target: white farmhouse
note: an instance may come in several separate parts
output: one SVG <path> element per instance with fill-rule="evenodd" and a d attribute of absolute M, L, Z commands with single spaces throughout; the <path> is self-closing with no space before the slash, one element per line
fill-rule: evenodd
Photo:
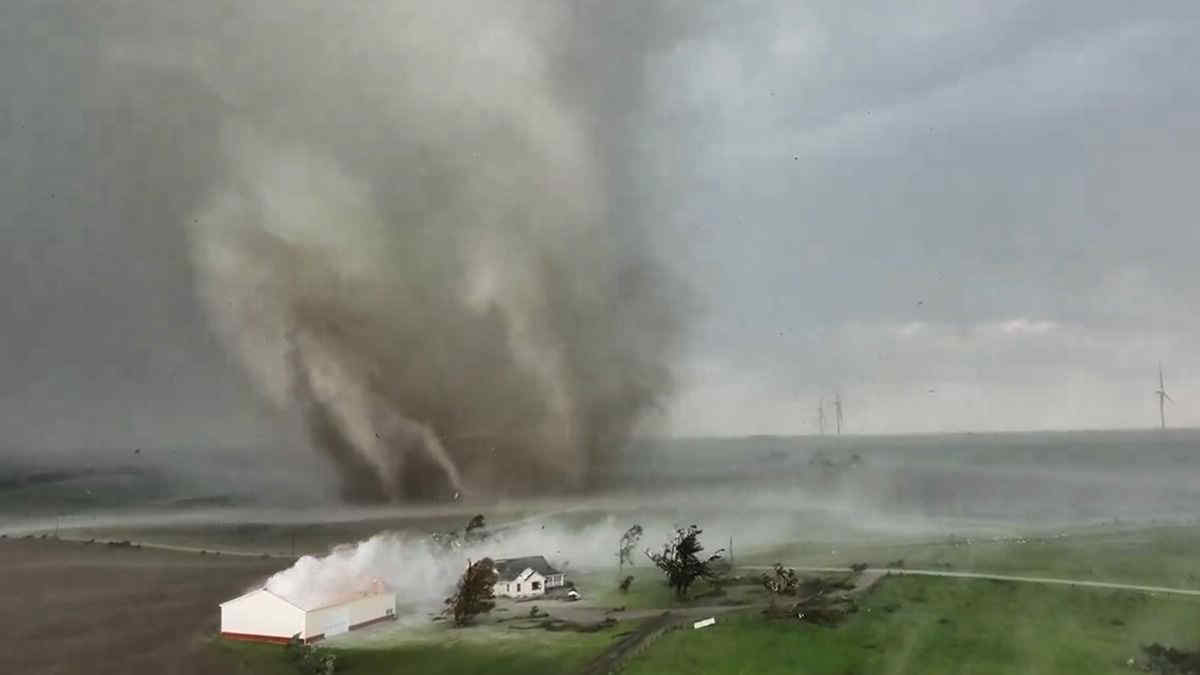
<path fill-rule="evenodd" d="M 543 595 L 549 590 L 563 586 L 565 582 L 564 574 L 553 568 L 542 555 L 526 557 L 494 560 L 498 579 L 493 589 L 495 596 L 518 598 L 525 598 Z"/>
<path fill-rule="evenodd" d="M 316 607 L 302 607 L 264 588 L 255 590 L 221 604 L 221 636 L 229 639 L 284 643 L 295 635 L 307 643 L 395 617 L 396 595 L 377 585 L 369 591 L 348 594 Z"/>

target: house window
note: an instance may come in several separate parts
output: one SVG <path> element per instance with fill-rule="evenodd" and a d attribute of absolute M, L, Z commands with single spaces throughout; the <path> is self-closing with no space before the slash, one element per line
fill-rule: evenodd
<path fill-rule="evenodd" d="M 541 589 L 541 582 L 534 581 L 533 583 L 532 581 L 532 590 L 536 591 Z"/>
<path fill-rule="evenodd" d="M 506 589 L 505 587 L 506 592 L 509 591 L 511 591 L 511 584 L 506 584 Z"/>

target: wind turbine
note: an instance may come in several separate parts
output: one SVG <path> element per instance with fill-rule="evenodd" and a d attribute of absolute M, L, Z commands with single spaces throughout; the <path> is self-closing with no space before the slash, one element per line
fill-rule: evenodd
<path fill-rule="evenodd" d="M 1165 403 L 1168 401 L 1174 402 L 1166 391 L 1161 362 L 1158 371 L 1160 383 L 1159 389 L 1154 392 L 1159 399 L 1160 413 L 1160 422 L 1161 428 L 1165 430 Z"/>
<path fill-rule="evenodd" d="M 819 399 L 817 420 L 818 424 L 819 434 L 824 436 L 825 432 L 825 419 L 823 405 L 823 398 Z"/>
<path fill-rule="evenodd" d="M 843 420 L 843 405 L 840 396 L 840 392 L 835 395 L 834 407 L 835 411 L 836 429 L 838 435 L 841 435 Z"/>

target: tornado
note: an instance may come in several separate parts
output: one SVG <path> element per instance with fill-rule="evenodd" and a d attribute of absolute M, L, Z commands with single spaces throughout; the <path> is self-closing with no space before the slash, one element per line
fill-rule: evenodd
<path fill-rule="evenodd" d="M 691 306 L 687 290 L 668 270 L 639 200 L 635 163 L 645 57 L 663 45 L 656 14 L 548 3 L 381 3 L 339 7 L 303 1 L 282 6 L 229 5 L 227 17 L 190 23 L 171 39 L 125 36 L 108 54 L 123 67 L 168 72 L 174 88 L 187 87 L 207 111 L 202 132 L 181 124 L 179 142 L 210 159 L 185 221 L 196 288 L 214 331 L 283 420 L 298 419 L 313 447 L 329 459 L 346 500 L 365 502 L 505 495 L 580 490 L 672 390 L 674 364 Z M 146 5 L 148 15 L 170 25 L 165 9 Z M 226 42 L 231 31 L 254 42 Z"/>

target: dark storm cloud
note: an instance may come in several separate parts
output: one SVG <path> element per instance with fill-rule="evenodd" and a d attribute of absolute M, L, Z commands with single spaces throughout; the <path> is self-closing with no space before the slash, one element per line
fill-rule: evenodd
<path fill-rule="evenodd" d="M 1 12 L 0 191 L 5 208 L 0 218 L 0 285 L 3 289 L 3 353 L 0 357 L 0 419 L 4 419 L 7 446 L 43 450 L 164 443 L 175 446 L 201 446 L 259 439 L 255 399 L 230 371 L 194 300 L 181 219 L 194 207 L 218 160 L 213 145 L 199 140 L 219 124 L 210 94 L 185 77 L 149 72 L 138 86 L 118 72 L 104 78 L 98 69 L 104 33 L 78 12 L 82 4 L 6 3 Z M 226 420 L 220 433 L 211 430 L 215 414 Z M 177 189 L 156 189 L 156 181 L 171 181 Z M 154 91 L 153 111 L 147 108 L 146 91 Z"/>
<path fill-rule="evenodd" d="M 561 264 L 579 253 L 593 271 L 660 246 L 699 292 L 706 317 L 691 341 L 682 401 L 669 414 L 678 433 L 808 431 L 817 399 L 842 389 L 853 429 L 864 431 L 1142 425 L 1153 421 L 1154 367 L 1162 359 L 1177 400 L 1200 400 L 1194 253 L 1200 243 L 1191 185 L 1200 152 L 1200 90 L 1191 65 L 1200 61 L 1196 4 L 1071 1 L 962 3 L 567 3 L 484 9 L 474 19 L 458 5 L 412 17 L 402 7 L 256 6 L 246 3 L 6 3 L 0 11 L 0 172 L 4 345 L 0 409 L 10 444 L 42 448 L 122 444 L 289 445 L 286 433 L 343 434 L 335 417 L 279 418 L 260 403 L 255 381 L 285 399 L 302 394 L 305 380 L 241 374 L 247 346 L 226 350 L 237 321 L 209 323 L 231 277 L 204 264 L 195 247 L 245 238 L 287 270 L 292 250 L 240 228 L 280 194 L 329 219 L 349 207 L 367 223 L 316 243 L 300 282 L 311 289 L 298 313 L 342 319 L 342 340 L 368 355 L 404 328 L 359 320 L 406 284 L 338 287 L 345 272 L 318 264 L 328 249 L 369 266 L 384 252 L 401 267 L 451 261 L 422 279 L 447 279 L 465 262 L 460 244 L 425 230 L 415 252 L 367 231 L 455 205 L 519 204 L 446 187 L 463 175 L 503 181 L 514 195 L 542 180 L 525 213 L 602 212 L 607 232 L 492 242 L 512 269 L 528 269 L 529 242 L 550 242 L 543 278 L 574 278 Z M 688 301 L 660 272 L 624 275 L 623 286 L 653 298 L 614 315 L 590 298 L 582 315 L 552 311 L 534 333 L 572 337 L 581 361 L 562 382 L 594 380 L 612 361 L 614 340 L 640 354 L 667 348 L 674 323 Z M 471 353 L 483 364 L 505 361 L 491 352 L 504 321 L 486 318 L 464 324 L 425 309 L 403 316 L 441 322 L 452 340 L 405 341 L 432 354 Z M 666 389 L 661 375 L 593 390 L 612 403 L 587 408 L 629 420 Z M 383 392 L 420 407 L 425 421 L 450 413 L 424 394 L 428 378 L 416 377 L 409 393 Z M 545 285 L 547 307 L 574 308 L 591 286 L 583 282 Z M 469 396 L 466 410 L 533 410 L 535 398 Z M 489 50 L 517 78 L 489 78 L 466 57 Z M 418 284 L 416 307 L 434 307 L 465 290 Z M 462 431 L 486 451 L 494 418 Z M 1182 403 L 1168 414 L 1181 423 L 1200 423 L 1200 408 Z M 477 302 L 495 290 L 485 275 L 469 285 Z M 544 186 L 570 179 L 565 208 Z M 432 378 L 461 390 L 470 380 Z"/>

